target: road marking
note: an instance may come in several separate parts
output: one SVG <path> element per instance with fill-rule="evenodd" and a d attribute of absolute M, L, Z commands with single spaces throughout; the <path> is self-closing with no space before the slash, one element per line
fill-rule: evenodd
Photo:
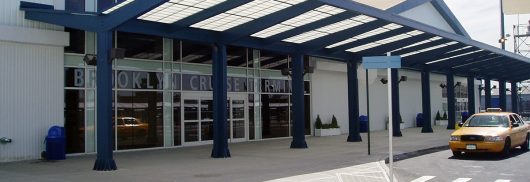
<path fill-rule="evenodd" d="M 453 181 L 454 182 L 466 182 L 471 180 L 473 178 L 459 178 Z"/>
<path fill-rule="evenodd" d="M 494 181 L 497 182 L 510 182 L 511 180 L 497 179 L 499 180 Z"/>
<path fill-rule="evenodd" d="M 435 178 L 435 176 L 423 176 L 421 177 L 416 179 L 410 182 L 424 182 L 429 180 Z"/>

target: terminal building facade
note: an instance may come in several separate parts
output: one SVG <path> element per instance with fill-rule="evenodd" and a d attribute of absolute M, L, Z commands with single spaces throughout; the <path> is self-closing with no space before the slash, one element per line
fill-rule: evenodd
<path fill-rule="evenodd" d="M 44 148 L 43 140 L 49 127 L 56 125 L 65 127 L 68 154 L 88 154 L 96 152 L 97 137 L 96 68 L 89 60 L 97 53 L 96 33 L 38 22 L 25 19 L 18 0 L 9 0 L 0 8 L 0 51 L 3 56 L 0 66 L 0 137 L 12 138 L 12 143 L 0 144 L 0 162 L 37 159 Z M 113 47 L 126 49 L 125 58 L 112 61 L 112 95 L 114 151 L 141 149 L 166 148 L 211 144 L 213 139 L 212 46 L 203 43 L 128 32 L 114 31 Z M 292 137 L 292 119 L 291 76 L 282 74 L 282 69 L 291 67 L 292 58 L 288 55 L 271 51 L 230 45 L 226 47 L 227 57 L 227 130 L 229 142 L 240 142 Z M 304 75 L 305 135 L 313 135 L 314 121 L 318 115 L 325 124 L 335 115 L 344 134 L 348 133 L 349 124 L 347 64 L 305 55 L 303 60 L 315 70 Z M 361 2 L 451 33 L 469 37 L 442 0 L 425 0 L 421 1 L 395 1 L 395 4 L 382 6 L 371 1 Z M 359 65 L 356 72 L 359 83 L 359 115 L 367 114 L 366 85 L 369 85 L 370 103 L 370 131 L 385 130 L 388 119 L 386 86 L 381 80 L 388 78 L 385 71 L 370 70 L 367 74 Z M 406 81 L 399 82 L 400 112 L 405 127 L 414 127 L 417 114 L 422 112 L 421 73 L 417 71 L 401 69 L 398 76 L 407 76 Z M 447 99 L 443 85 L 447 83 L 446 75 L 431 73 L 430 84 L 432 116 L 447 111 Z M 84 11 L 96 11 L 96 0 L 37 0 L 38 3 L 53 5 L 57 9 Z M 461 94 L 457 94 L 457 113 L 468 111 L 468 102 L 474 102 L 477 110 L 479 105 L 479 90 L 474 88 L 476 99 L 468 101 L 466 85 L 471 84 L 478 88 L 482 81 L 476 80 L 469 84 L 467 77 L 455 77 L 453 82 L 461 84 Z"/>

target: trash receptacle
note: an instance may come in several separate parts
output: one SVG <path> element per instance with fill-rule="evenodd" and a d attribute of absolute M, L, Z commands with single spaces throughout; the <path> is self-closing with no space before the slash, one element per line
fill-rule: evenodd
<path fill-rule="evenodd" d="M 360 115 L 362 116 L 359 116 L 360 128 L 360 132 L 363 133 L 367 132 L 368 130 L 368 117 L 364 115 Z"/>
<path fill-rule="evenodd" d="M 48 160 L 64 160 L 66 157 L 66 152 L 65 135 L 65 131 L 64 127 L 57 126 L 53 126 L 48 130 L 48 134 L 46 137 L 45 142 L 46 146 L 46 150 L 47 151 L 43 152 L 43 157 Z"/>
<path fill-rule="evenodd" d="M 416 127 L 423 127 L 423 115 L 422 113 L 418 113 L 416 117 Z"/>

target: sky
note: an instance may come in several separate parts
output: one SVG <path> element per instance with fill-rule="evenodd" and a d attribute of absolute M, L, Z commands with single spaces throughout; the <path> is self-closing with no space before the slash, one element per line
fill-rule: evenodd
<path fill-rule="evenodd" d="M 444 1 L 455 15 L 462 25 L 470 35 L 472 39 L 486 43 L 496 47 L 500 47 L 498 41 L 500 37 L 500 0 L 444 0 Z M 529 13 L 524 15 L 513 15 L 505 15 L 505 34 L 513 35 L 507 39 L 506 46 L 506 50 L 512 52 L 514 51 L 513 28 L 514 25 L 518 24 L 518 18 L 521 24 L 527 24 L 530 19 Z"/>

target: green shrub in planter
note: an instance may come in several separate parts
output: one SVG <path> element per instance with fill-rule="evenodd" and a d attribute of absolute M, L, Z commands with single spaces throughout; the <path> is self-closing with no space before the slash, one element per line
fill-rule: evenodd
<path fill-rule="evenodd" d="M 327 129 L 331 128 L 330 125 L 331 124 L 322 124 L 322 129 Z"/>
<path fill-rule="evenodd" d="M 315 125 L 316 129 L 322 129 L 323 125 L 321 120 L 318 114 L 316 120 Z"/>
<path fill-rule="evenodd" d="M 435 120 L 442 120 L 442 118 L 439 111 L 438 110 L 435 118 Z"/>
<path fill-rule="evenodd" d="M 339 128 L 338 122 L 335 116 L 333 115 L 331 123 L 330 128 Z"/>
<path fill-rule="evenodd" d="M 448 120 L 447 112 L 444 112 L 443 116 L 443 120 Z"/>

